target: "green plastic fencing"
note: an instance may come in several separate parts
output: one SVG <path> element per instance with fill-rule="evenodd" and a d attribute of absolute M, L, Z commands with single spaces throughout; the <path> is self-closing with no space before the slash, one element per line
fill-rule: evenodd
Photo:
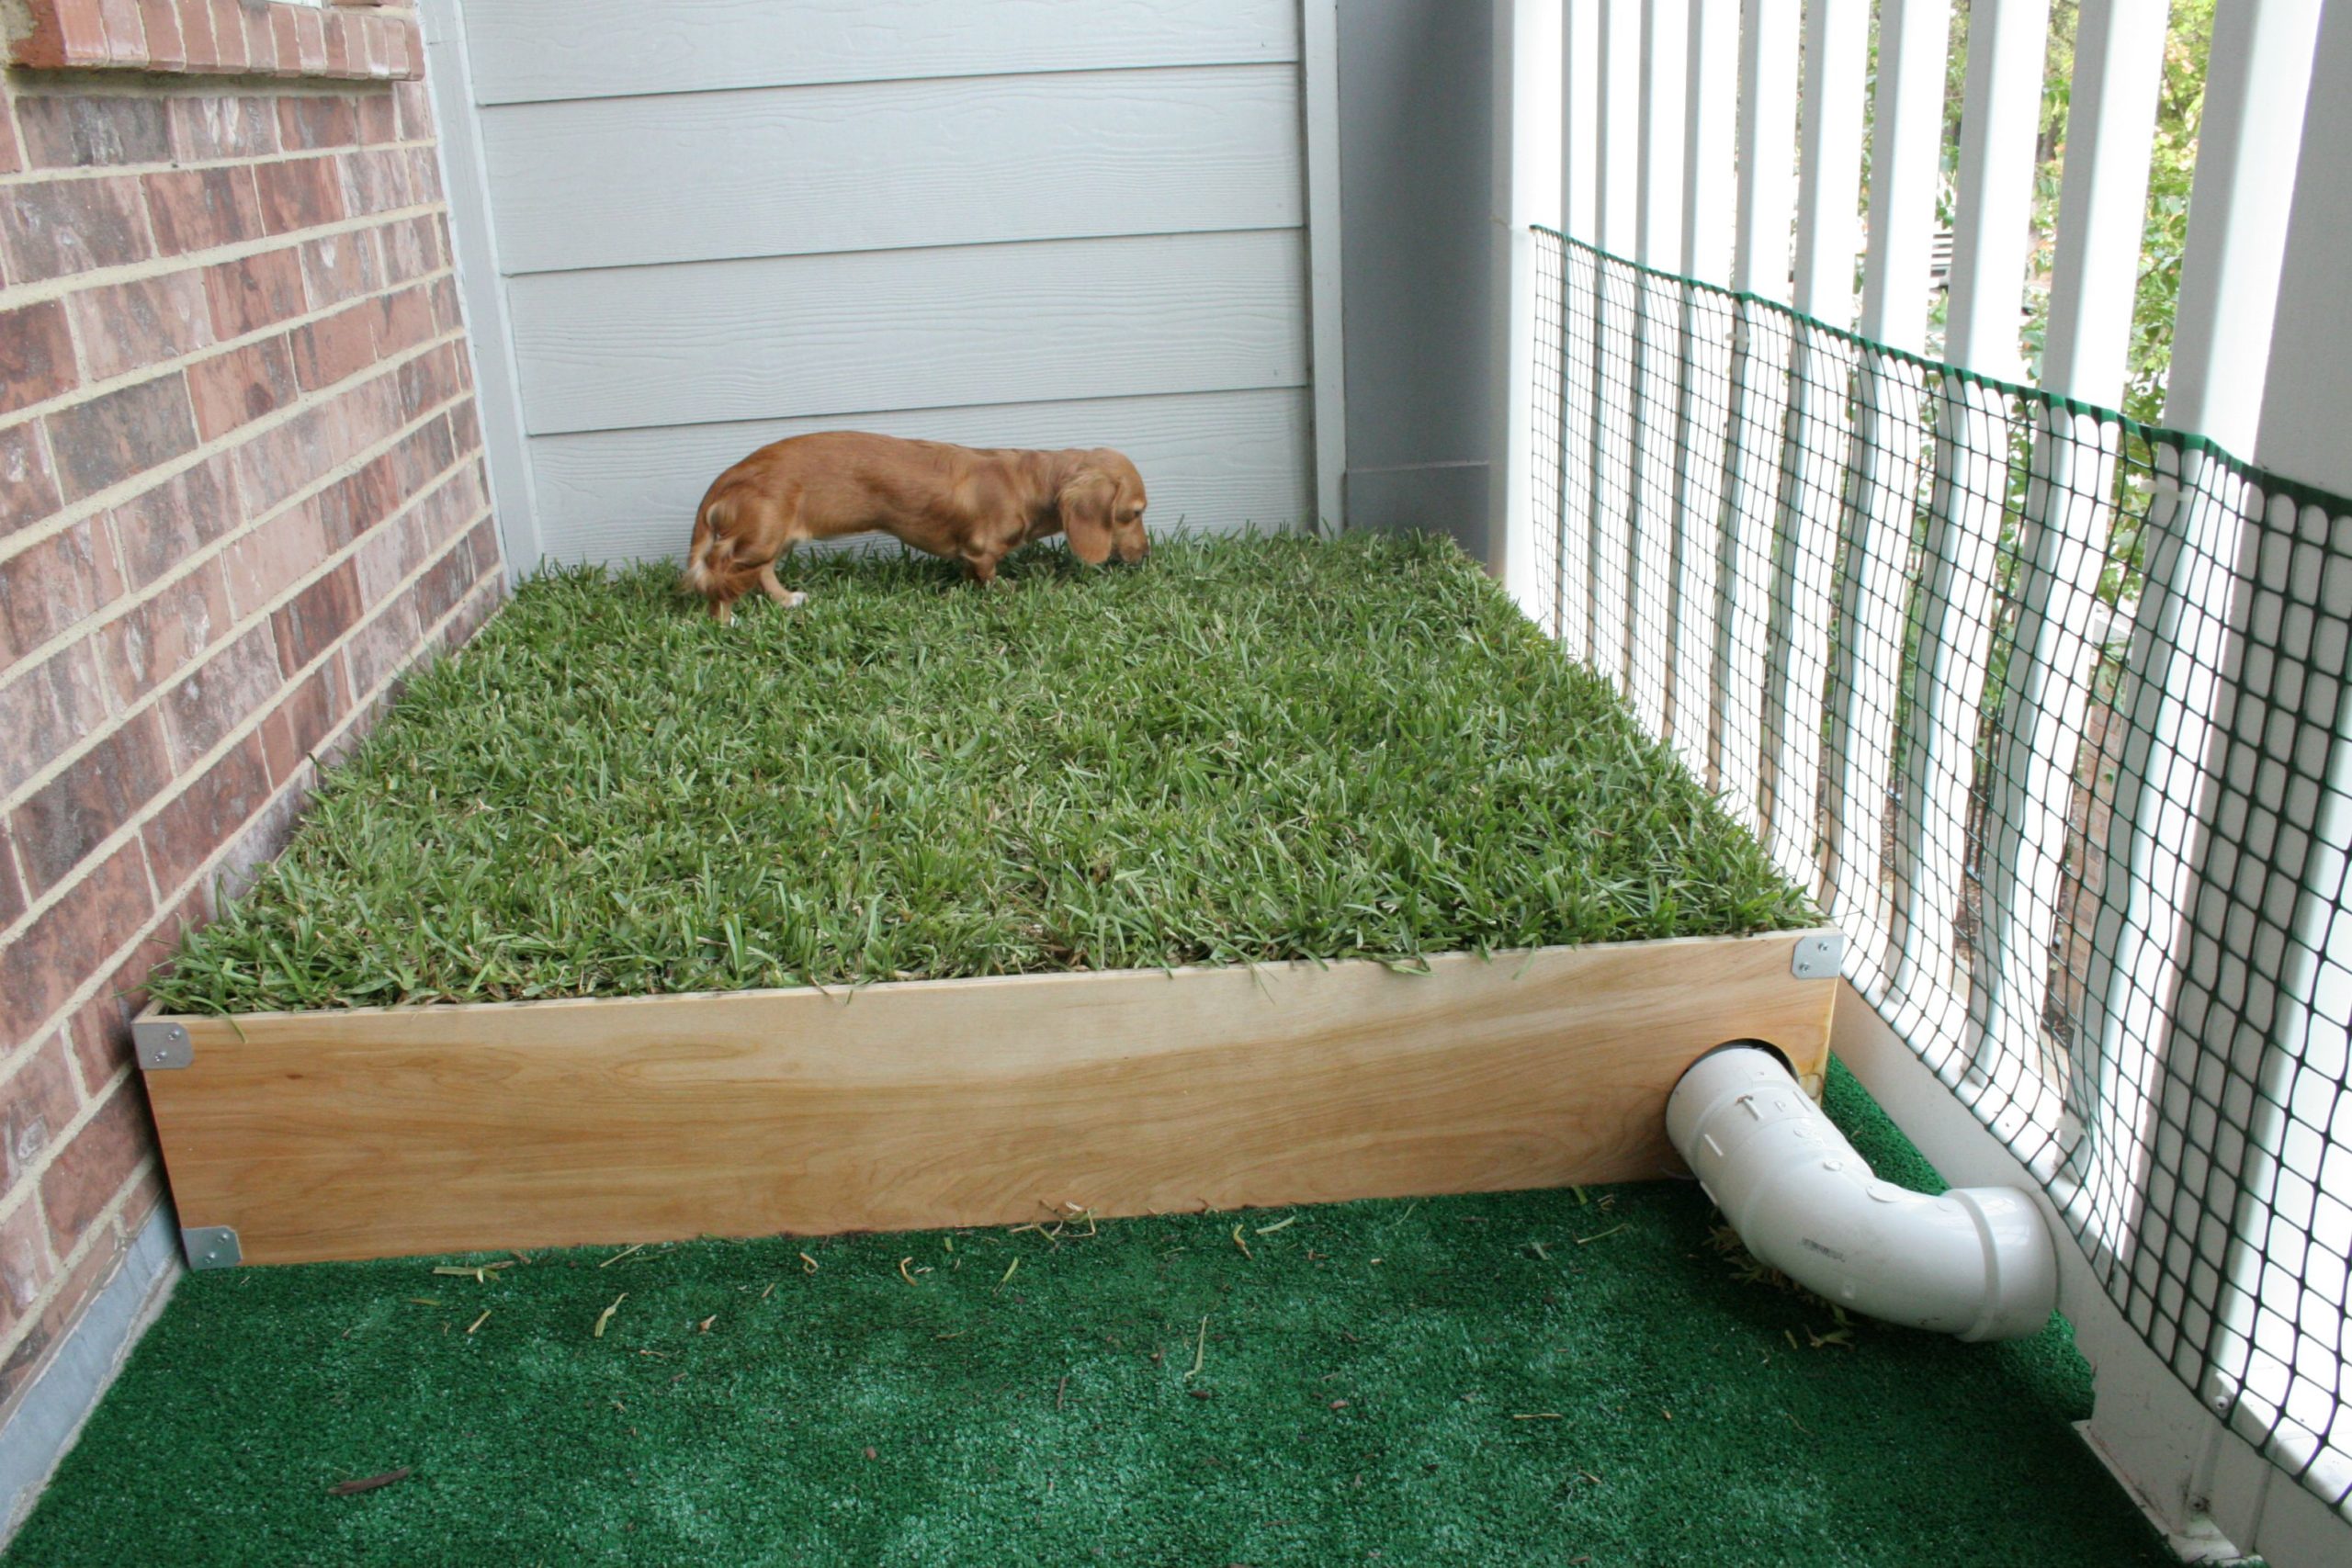
<path fill-rule="evenodd" d="M 2345 916 L 2352 825 L 2352 503 L 2260 471 L 2199 439 L 1883 346 L 1758 298 L 1657 272 L 1539 228 L 1533 494 L 1544 612 L 1563 645 L 1615 681 L 1648 727 L 1679 750 L 1849 935 L 1848 976 L 2044 1185 L 2117 1304 L 2182 1379 L 2285 1469 L 2352 1516 L 2352 1349 L 2345 1323 L 2352 1252 L 2352 924 Z"/>

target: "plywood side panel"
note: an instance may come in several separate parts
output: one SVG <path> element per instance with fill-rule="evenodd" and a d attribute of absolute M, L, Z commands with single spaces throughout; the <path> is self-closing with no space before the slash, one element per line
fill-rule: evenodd
<path fill-rule="evenodd" d="M 1286 527 L 1311 514 L 1309 394 L 1298 388 L 1264 390 L 887 412 L 857 416 L 856 425 L 879 433 L 973 445 L 1045 447 L 1113 446 L 1129 453 L 1147 477 L 1154 532 L 1181 525 L 1204 531 Z M 543 536 L 557 559 L 594 562 L 683 555 L 694 509 L 711 479 L 728 466 L 766 443 L 837 425 L 842 421 L 807 418 L 539 437 L 530 443 Z"/>
<path fill-rule="evenodd" d="M 509 273 L 754 256 L 1093 236 L 1291 227 L 1302 220 L 1297 70 L 1285 66 L 1098 73 L 864 85 L 518 105 L 483 112 L 483 138 L 497 201 L 500 265 Z"/>
<path fill-rule="evenodd" d="M 531 434 L 780 417 L 840 416 L 876 410 L 1295 386 L 1306 384 L 1305 262 L 1297 229 L 1233 233 L 1063 241 L 533 275 L 509 280 L 510 316 Z"/>
<path fill-rule="evenodd" d="M 1019 1223 L 1074 1203 L 1108 1215 L 1649 1179 L 1677 1168 L 1662 1130 L 1665 1096 L 1689 1061 L 1730 1037 L 1772 1041 L 1805 1072 L 1823 1069 L 1836 981 L 1791 978 L 1793 935 L 1441 956 L 1421 975 L 1361 963 L 911 983 L 830 995 L 806 991 L 188 1020 L 193 1065 L 146 1076 L 181 1222 L 236 1228 L 246 1261 L 266 1262 L 681 1237 Z"/>
<path fill-rule="evenodd" d="M 482 104 L 822 83 L 1139 66 L 1290 62 L 1298 59 L 1297 0 L 476 0 L 463 11 L 479 101 Z"/>

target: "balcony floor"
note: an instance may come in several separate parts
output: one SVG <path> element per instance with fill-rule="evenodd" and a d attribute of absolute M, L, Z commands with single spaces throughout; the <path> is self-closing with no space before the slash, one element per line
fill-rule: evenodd
<path fill-rule="evenodd" d="M 2066 1425 L 2087 1413 L 2090 1378 L 2062 1323 L 2031 1342 L 1982 1348 L 1859 1322 L 1843 1333 L 1818 1303 L 1750 1279 L 1711 1239 L 1711 1212 L 1692 1187 L 1657 1185 L 1150 1220 L 994 1231 L 548 1253 L 487 1274 L 434 1273 L 434 1259 L 191 1275 L 146 1337 L 6 1559 L 12 1564 L 180 1562 L 1075 1562 L 2162 1563 L 2167 1559 Z M 1841 1069 L 1830 1109 L 1882 1171 L 1918 1184 L 1933 1177 Z M 402 1470 L 404 1478 L 355 1495 L 332 1487 Z"/>

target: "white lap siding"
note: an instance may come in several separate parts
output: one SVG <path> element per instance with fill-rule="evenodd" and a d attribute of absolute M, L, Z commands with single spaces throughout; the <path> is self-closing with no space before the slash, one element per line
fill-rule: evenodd
<path fill-rule="evenodd" d="M 1215 530 L 1294 525 L 1314 509 L 1299 0 L 469 0 L 454 8 L 468 56 L 496 305 L 509 339 L 518 439 L 541 554 L 568 561 L 674 555 L 709 477 L 761 443 L 800 431 L 848 426 L 989 445 L 1119 445 L 1145 468 L 1157 523 Z"/>

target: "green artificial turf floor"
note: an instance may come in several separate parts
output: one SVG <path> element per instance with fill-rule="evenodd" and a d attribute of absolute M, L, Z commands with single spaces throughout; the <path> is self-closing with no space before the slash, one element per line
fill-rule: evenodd
<path fill-rule="evenodd" d="M 1476 566 L 1444 540 L 1357 537 L 1164 540 L 1141 568 L 1092 571 L 1042 546 L 1007 562 L 1003 587 L 983 592 L 930 558 L 830 557 L 791 568 L 811 602 L 792 613 L 755 602 L 722 628 L 676 594 L 673 567 L 537 579 L 463 650 L 414 679 L 395 709 L 320 793 L 287 850 L 150 985 L 165 1010 L 208 1012 L 721 989 L 1054 970 L 1359 957 L 1790 929 L 1815 923 L 1806 904 L 1600 680 L 1561 656 Z"/>
<path fill-rule="evenodd" d="M 1233 1563 L 2157 1565 L 2167 1560 L 2066 1424 L 2088 1412 L 2089 1379 L 2062 1323 L 2030 1342 L 1982 1347 L 1831 1316 L 1816 1303 L 1742 1275 L 1695 1187 L 1664 1184 L 1004 1230 L 547 1253 L 477 1277 L 424 1260 L 231 1270 L 190 1276 L 141 1344 L 6 1560 L 12 1565 L 331 1563 Z M 1830 1110 L 1885 1174 L 1923 1186 L 1934 1178 L 1841 1070 L 1831 1077 Z M 336 1484 L 395 1472 L 401 1480 L 347 1495 Z"/>

